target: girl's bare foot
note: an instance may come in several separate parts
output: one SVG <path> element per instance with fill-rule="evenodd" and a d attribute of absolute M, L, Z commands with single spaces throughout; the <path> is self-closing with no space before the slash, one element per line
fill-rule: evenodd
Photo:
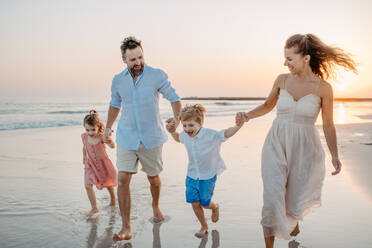
<path fill-rule="evenodd" d="M 91 217 L 95 214 L 99 212 L 98 208 L 93 208 L 90 212 L 86 214 L 87 217 Z"/>
<path fill-rule="evenodd" d="M 113 239 L 116 243 L 116 241 L 126 240 L 130 240 L 132 238 L 132 234 L 130 229 L 121 229 L 121 230 L 118 234 L 114 234 Z"/>
<path fill-rule="evenodd" d="M 299 226 L 298 222 L 296 226 L 294 229 L 290 234 L 290 236 L 297 236 L 298 234 L 299 232 L 300 234 Z"/>
<path fill-rule="evenodd" d="M 218 221 L 219 219 L 219 204 L 216 204 L 216 206 L 213 210 L 212 208 L 212 215 L 211 217 L 213 223 L 214 221 L 214 223 Z"/>
<path fill-rule="evenodd" d="M 201 238 L 206 237 L 204 236 L 208 234 L 208 227 L 200 227 L 202 228 L 198 231 L 200 232 L 195 233 L 195 236 L 199 238 Z"/>
<path fill-rule="evenodd" d="M 164 221 L 164 217 L 160 209 L 159 208 L 155 208 L 153 210 L 153 215 L 154 213 L 153 221 L 156 223 L 160 223 L 158 222 Z"/>

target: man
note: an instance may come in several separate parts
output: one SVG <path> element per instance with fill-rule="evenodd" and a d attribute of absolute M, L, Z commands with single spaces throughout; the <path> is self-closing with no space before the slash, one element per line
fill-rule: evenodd
<path fill-rule="evenodd" d="M 114 235 L 114 240 L 129 240 L 132 236 L 130 222 L 130 210 L 131 206 L 130 187 L 129 187 L 132 175 L 137 172 L 138 164 L 139 160 L 142 166 L 142 170 L 146 172 L 150 185 L 151 192 L 153 200 L 152 205 L 154 218 L 154 222 L 159 222 L 165 220 L 159 206 L 159 200 L 161 185 L 159 174 L 162 170 L 162 145 L 168 140 L 161 120 L 159 110 L 159 92 L 171 103 L 175 120 L 179 123 L 178 118 L 181 108 L 181 104 L 180 99 L 171 85 L 166 74 L 162 70 L 153 68 L 145 64 L 141 42 L 133 37 L 127 37 L 122 43 L 121 47 L 122 58 L 127 67 L 124 71 L 115 76 L 112 82 L 111 91 L 111 98 L 107 122 L 104 139 L 110 139 L 112 132 L 112 126 L 118 115 L 121 108 L 121 116 L 118 124 L 116 140 L 117 140 L 117 166 L 119 174 L 118 177 L 118 199 L 122 220 L 122 228 L 119 233 Z"/>

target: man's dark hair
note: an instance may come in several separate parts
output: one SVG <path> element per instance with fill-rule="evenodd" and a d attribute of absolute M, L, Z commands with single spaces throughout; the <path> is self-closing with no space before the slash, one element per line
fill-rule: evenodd
<path fill-rule="evenodd" d="M 122 43 L 120 47 L 123 59 L 125 56 L 126 50 L 129 49 L 135 49 L 136 47 L 140 47 L 142 50 L 141 41 L 132 36 L 125 38 L 122 42 Z"/>

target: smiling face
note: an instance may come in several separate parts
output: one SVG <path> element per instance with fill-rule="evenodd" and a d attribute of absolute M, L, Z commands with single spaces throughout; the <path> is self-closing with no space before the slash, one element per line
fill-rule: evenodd
<path fill-rule="evenodd" d="M 297 51 L 297 47 L 292 47 L 290 48 L 285 48 L 284 52 L 285 60 L 284 65 L 287 66 L 290 72 L 297 75 L 300 74 L 305 71 L 306 68 L 309 67 L 310 56 L 308 55 L 303 56 L 301 53 L 296 53 Z"/>
<path fill-rule="evenodd" d="M 99 128 L 96 126 L 92 126 L 88 124 L 85 124 L 84 127 L 86 131 L 87 134 L 91 137 L 96 137 L 98 136 Z"/>
<path fill-rule="evenodd" d="M 199 131 L 201 127 L 201 125 L 199 123 L 192 119 L 190 119 L 186 121 L 181 121 L 183 126 L 184 132 L 191 137 L 194 137 Z"/>
<path fill-rule="evenodd" d="M 144 66 L 144 62 L 143 51 L 141 47 L 137 46 L 136 48 L 132 49 L 127 49 L 125 52 L 125 56 L 123 59 L 124 63 L 126 63 L 128 68 L 130 71 L 132 75 L 137 76 L 141 74 L 143 70 Z"/>

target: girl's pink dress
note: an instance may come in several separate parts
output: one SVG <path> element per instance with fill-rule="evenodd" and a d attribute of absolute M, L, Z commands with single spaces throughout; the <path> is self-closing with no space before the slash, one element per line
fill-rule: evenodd
<path fill-rule="evenodd" d="M 85 185 L 94 184 L 98 189 L 102 189 L 103 187 L 116 186 L 117 184 L 117 172 L 114 166 L 106 153 L 106 149 L 105 145 L 102 140 L 103 134 L 99 137 L 101 141 L 96 144 L 92 144 L 88 143 L 88 134 L 84 133 L 81 136 L 86 152 L 86 157 L 84 165 L 85 173 Z"/>

